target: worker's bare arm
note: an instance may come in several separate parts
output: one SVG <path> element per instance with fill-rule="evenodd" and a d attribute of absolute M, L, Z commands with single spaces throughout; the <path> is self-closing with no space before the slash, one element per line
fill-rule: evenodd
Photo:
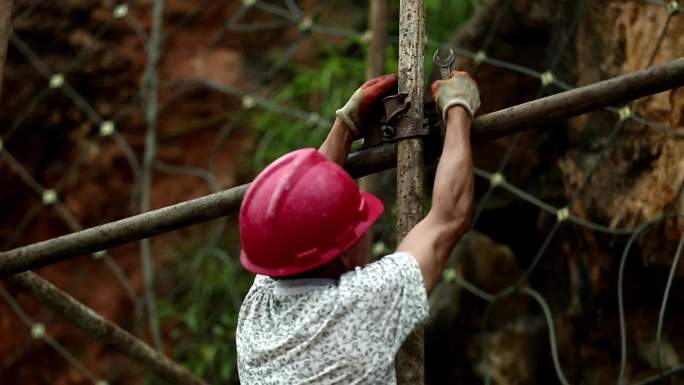
<path fill-rule="evenodd" d="M 417 261 L 422 273 L 427 292 L 430 293 L 438 281 L 450 254 L 455 244 L 468 229 L 473 203 L 473 165 L 470 142 L 470 116 L 462 106 L 455 106 L 448 109 L 446 135 L 440 160 L 438 165 L 434 184 L 431 209 L 425 218 L 414 227 L 400 243 L 398 250 L 410 253 Z"/>
<path fill-rule="evenodd" d="M 347 158 L 353 139 L 352 133 L 346 125 L 341 119 L 337 118 L 334 123 L 333 126 L 325 140 L 318 150 L 321 153 L 327 158 L 341 166 L 343 166 Z"/>

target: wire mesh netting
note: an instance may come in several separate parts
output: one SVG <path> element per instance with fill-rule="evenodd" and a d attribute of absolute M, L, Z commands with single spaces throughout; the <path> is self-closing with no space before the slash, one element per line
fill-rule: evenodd
<path fill-rule="evenodd" d="M 0 155 L 4 220 L 0 240 L 2 251 L 217 191 L 248 181 L 255 171 L 294 146 L 317 146 L 332 124 L 334 112 L 363 80 L 371 35 L 367 28 L 367 8 L 338 3 L 246 0 L 239 2 L 192 1 L 142 2 L 82 1 L 60 4 L 16 0 L 5 79 Z M 565 373 L 556 329 L 562 304 L 548 303 L 540 288 L 533 288 L 542 261 L 554 257 L 550 251 L 554 244 L 593 239 L 620 256 L 612 299 L 619 329 L 611 382 L 638 384 L 654 383 L 684 371 L 684 365 L 666 360 L 663 351 L 678 343 L 665 343 L 666 317 L 684 238 L 678 234 L 660 298 L 654 335 L 655 363 L 648 369 L 630 369 L 630 340 L 625 313 L 627 260 L 642 235 L 676 225 L 682 184 L 677 185 L 661 211 L 644 214 L 635 223 L 589 216 L 580 201 L 600 168 L 621 144 L 618 137 L 656 131 L 663 141 L 678 141 L 683 134 L 665 120 L 635 102 L 596 112 L 612 125 L 592 149 L 594 154 L 570 189 L 548 200 L 536 193 L 548 180 L 516 174 L 516 156 L 529 150 L 524 133 L 497 143 L 499 154 L 477 164 L 478 192 L 471 228 L 488 234 L 500 203 L 510 198 L 537 211 L 530 232 L 541 234 L 523 248 L 531 255 L 510 283 L 491 291 L 470 282 L 459 267 L 446 269 L 443 284 L 464 289 L 486 305 L 477 315 L 482 342 L 474 359 L 485 382 L 505 383 L 491 368 L 487 339 L 494 308 L 510 298 L 528 297 L 538 306 L 548 341 L 543 354 L 550 358 L 555 380 L 563 384 L 590 382 L 574 362 L 571 376 Z M 185 364 L 208 382 L 236 380 L 234 361 L 217 368 L 205 363 L 234 357 L 232 342 L 237 311 L 250 279 L 239 268 L 233 217 L 154 239 L 97 253 L 41 270 L 41 276 Z M 427 2 L 432 15 L 478 12 L 481 7 L 492 7 L 494 15 L 475 47 L 460 45 L 449 25 L 438 26 L 428 17 L 427 52 L 450 46 L 480 84 L 510 74 L 527 89 L 522 94 L 511 93 L 515 104 L 569 89 L 580 83 L 575 63 L 579 25 L 595 10 L 596 2 L 559 2 L 560 16 L 538 45 L 546 47 L 543 54 L 522 64 L 509 59 L 517 55 L 495 45 L 511 27 L 510 15 L 520 13 L 514 0 L 490 2 Z M 34 377 L 46 383 L 127 383 L 142 376 L 125 361 L 9 286 L 0 286 L 0 294 L 7 305 L 0 314 L 7 341 L 0 347 L 3 377 L 15 382 Z M 661 53 L 663 46 L 678 41 L 671 31 L 684 9 L 677 1 L 634 1 L 634 7 L 649 7 L 655 18 L 643 68 L 676 58 Z M 211 309 L 212 330 L 197 331 L 199 321 L 186 317 L 193 305 L 188 293 L 225 303 L 225 309 Z M 235 284 L 235 290 L 194 288 L 194 282 L 217 278 L 196 276 L 200 265 L 219 272 L 220 279 Z M 386 68 L 396 68 L 396 27 L 390 27 Z M 391 243 L 392 225 L 379 231 L 376 253 L 383 254 Z M 32 357 L 50 360 L 45 378 L 31 374 Z M 218 350 L 205 338 L 225 338 L 226 350 Z"/>

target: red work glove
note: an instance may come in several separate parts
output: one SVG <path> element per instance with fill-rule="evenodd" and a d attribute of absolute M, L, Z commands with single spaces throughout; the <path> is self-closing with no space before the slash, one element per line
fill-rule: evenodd
<path fill-rule="evenodd" d="M 382 109 L 379 103 L 383 97 L 389 95 L 392 91 L 396 89 L 398 79 L 396 75 L 393 74 L 389 75 L 384 75 L 367 81 L 358 89 L 353 94 L 347 103 L 341 108 L 336 111 L 336 116 L 344 122 L 352 133 L 354 140 L 362 137 L 366 128 L 369 123 L 371 112 L 374 108 Z"/>
<path fill-rule="evenodd" d="M 433 82 L 431 88 L 433 97 L 446 123 L 447 113 L 450 108 L 457 105 L 461 106 L 469 113 L 471 120 L 480 106 L 480 97 L 478 87 L 475 81 L 465 71 L 453 71 L 448 80 L 438 80 Z"/>

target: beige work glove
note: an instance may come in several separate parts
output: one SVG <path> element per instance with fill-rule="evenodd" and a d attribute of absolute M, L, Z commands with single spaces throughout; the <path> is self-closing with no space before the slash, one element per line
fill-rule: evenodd
<path fill-rule="evenodd" d="M 358 89 L 354 92 L 348 102 L 341 108 L 336 111 L 336 116 L 342 120 L 350 130 L 354 139 L 359 139 L 363 136 L 368 125 L 372 123 L 370 118 L 374 109 L 381 113 L 382 109 L 381 101 L 383 97 L 389 95 L 391 91 L 396 89 L 398 79 L 397 76 L 393 75 L 384 75 L 367 81 Z"/>
<path fill-rule="evenodd" d="M 481 103 L 477 84 L 465 71 L 453 71 L 448 80 L 438 80 L 433 82 L 431 88 L 432 94 L 436 104 L 440 110 L 444 121 L 446 122 L 448 110 L 454 106 L 462 106 L 468 113 L 472 119 L 479 108 Z"/>

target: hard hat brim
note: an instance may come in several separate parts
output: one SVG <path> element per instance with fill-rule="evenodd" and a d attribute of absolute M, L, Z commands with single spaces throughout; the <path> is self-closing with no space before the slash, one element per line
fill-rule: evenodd
<path fill-rule="evenodd" d="M 364 235 L 373 224 L 377 221 L 384 211 L 384 205 L 382 201 L 374 195 L 368 192 L 360 191 L 361 196 L 365 201 L 368 206 L 368 213 L 367 218 L 359 223 L 356 228 L 356 232 L 359 236 L 359 239 Z"/>

